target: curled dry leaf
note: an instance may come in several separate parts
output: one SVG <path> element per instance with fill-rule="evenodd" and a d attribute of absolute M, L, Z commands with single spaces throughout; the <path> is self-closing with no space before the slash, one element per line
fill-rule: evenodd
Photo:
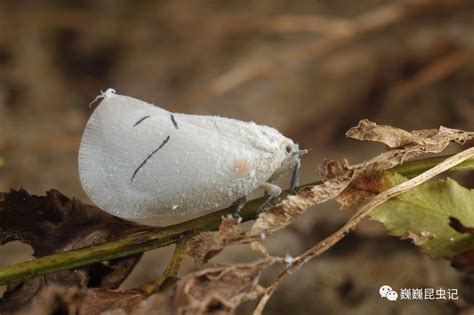
<path fill-rule="evenodd" d="M 218 232 L 209 232 L 199 241 L 207 244 L 207 248 L 202 250 L 201 257 L 206 257 L 200 261 L 205 262 L 220 251 L 226 245 L 238 243 L 244 243 L 261 236 L 271 234 L 287 226 L 308 208 L 314 205 L 333 199 L 339 202 L 342 208 L 353 209 L 366 201 L 371 197 L 391 187 L 383 177 L 384 171 L 425 153 L 439 153 L 451 142 L 461 143 L 474 138 L 474 133 L 442 127 L 435 129 L 422 130 L 409 132 L 401 129 L 389 126 L 380 126 L 368 120 L 361 120 L 357 126 L 350 129 L 346 135 L 349 137 L 364 141 L 378 141 L 386 144 L 390 149 L 369 160 L 351 166 L 346 160 L 342 163 L 335 161 L 325 161 L 317 170 L 324 182 L 320 185 L 303 187 L 297 195 L 290 196 L 274 207 L 263 213 L 259 216 L 249 231 L 245 235 L 240 232 L 236 233 L 232 230 L 227 231 L 224 227 Z M 197 242 L 193 248 L 197 248 Z"/>
<path fill-rule="evenodd" d="M 195 258 L 196 263 L 203 264 L 219 253 L 223 248 L 231 244 L 236 244 L 251 243 L 253 249 L 257 249 L 265 255 L 269 254 L 264 248 L 255 244 L 256 240 L 261 238 L 287 226 L 297 217 L 309 207 L 326 201 L 335 198 L 339 193 L 345 189 L 350 182 L 353 174 L 350 170 L 341 168 L 339 171 L 344 173 L 343 176 L 335 176 L 320 185 L 303 187 L 299 192 L 298 195 L 290 196 L 274 207 L 260 214 L 250 230 L 246 232 L 236 226 L 236 220 L 227 218 L 223 220 L 218 231 L 202 233 L 191 242 L 188 253 L 191 256 Z M 333 167 L 332 163 L 328 168 Z"/>
<path fill-rule="evenodd" d="M 61 314 L 81 314 L 81 310 L 83 307 L 83 302 L 87 295 L 85 291 L 75 287 L 63 287 L 54 285 L 50 285 L 44 289 L 36 296 L 31 305 L 19 311 L 22 313 L 28 314 L 28 313 L 40 315 Z"/>
<path fill-rule="evenodd" d="M 356 206 L 372 195 L 393 186 L 387 183 L 384 171 L 409 159 L 424 153 L 440 152 L 452 141 L 461 143 L 472 138 L 474 134 L 446 128 L 408 132 L 387 126 L 379 126 L 368 121 L 363 121 L 348 135 L 363 140 L 380 141 L 386 143 L 391 149 L 368 161 L 354 165 L 329 161 L 324 163 L 318 170 L 324 181 L 322 185 L 303 187 L 296 196 L 290 196 L 275 207 L 260 215 L 249 231 L 245 232 L 237 227 L 234 219 L 224 219 L 219 231 L 203 233 L 192 242 L 189 253 L 199 263 L 205 263 L 229 244 L 254 242 L 256 238 L 272 233 L 286 226 L 311 206 L 337 197 L 345 206 Z M 257 283 L 262 270 L 281 258 L 267 257 L 264 259 L 248 264 L 206 269 L 188 275 L 161 293 L 152 295 L 135 308 L 133 306 L 144 298 L 140 292 L 126 292 L 100 289 L 88 290 L 83 302 L 88 313 L 116 310 L 129 311 L 139 315 L 159 308 L 164 313 L 177 313 L 186 314 L 205 313 L 211 310 L 232 313 L 242 302 L 260 297 L 265 290 Z M 134 230 L 139 231 L 146 228 L 111 216 L 107 218 L 100 217 L 107 214 L 100 212 L 97 219 L 91 209 L 81 216 L 76 212 L 85 206 L 74 200 L 70 200 L 56 192 L 50 192 L 47 197 L 32 197 L 21 191 L 14 192 L 0 204 L 0 214 L 13 222 L 13 226 L 0 224 L 0 242 L 5 243 L 12 240 L 20 240 L 32 245 L 37 256 L 59 251 L 91 245 L 97 240 L 108 240 Z M 35 216 L 34 224 L 30 221 L 24 226 L 33 227 L 34 231 L 30 231 L 17 221 L 16 214 L 10 204 L 21 203 L 22 199 L 27 201 L 18 211 L 26 210 Z M 57 234 L 45 243 L 37 244 L 32 236 L 37 234 L 52 237 L 48 233 L 52 228 Z M 105 275 L 98 286 L 107 287 L 118 283 L 124 278 L 117 276 L 115 281 L 107 280 Z M 88 227 L 81 232 L 67 233 L 62 229 L 77 224 L 82 227 Z M 433 245 L 430 250 L 440 250 L 439 245 L 425 241 L 418 240 L 421 246 L 425 244 Z M 42 284 L 28 287 L 30 291 L 36 293 Z M 78 270 L 86 274 L 81 279 L 87 279 L 89 267 Z M 424 236 L 411 230 L 403 232 L 405 236 L 413 234 Z M 70 279 L 74 272 L 65 272 L 65 279 Z M 13 296 L 18 290 L 8 290 L 7 296 Z M 41 281 L 52 281 L 47 276 Z M 47 245 L 52 243 L 56 245 L 50 249 Z M 374 212 L 373 219 L 381 213 Z M 315 255 L 309 251 L 308 257 Z M 473 256 L 467 256 L 459 257 L 465 259 Z M 306 261 L 303 254 L 301 261 Z M 74 224 L 69 221 L 72 216 Z M 112 232 L 106 227 L 112 227 Z"/>
<path fill-rule="evenodd" d="M 382 191 L 386 190 L 391 187 L 384 181 L 384 171 L 378 171 L 372 170 L 370 171 L 361 171 L 351 182 L 349 186 L 345 189 L 335 199 L 340 205 L 342 209 L 353 209 L 356 207 Z"/>
<path fill-rule="evenodd" d="M 346 136 L 363 141 L 372 141 L 381 142 L 387 145 L 391 149 L 365 162 L 352 166 L 353 169 L 358 169 L 362 171 L 377 170 L 382 171 L 391 168 L 423 154 L 428 153 L 438 153 L 442 151 L 452 142 L 463 144 L 467 141 L 474 139 L 474 133 L 460 130 L 443 127 L 436 129 L 430 129 L 408 132 L 401 129 L 388 126 L 378 125 L 365 119 L 360 121 L 358 126 L 352 128 L 347 131 Z"/>
<path fill-rule="evenodd" d="M 391 149 L 367 161 L 351 166 L 345 166 L 357 172 L 348 188 L 339 195 L 336 199 L 341 205 L 342 209 L 353 209 L 372 196 L 384 190 L 388 189 L 381 177 L 384 171 L 401 164 L 422 154 L 429 153 L 438 153 L 442 151 L 452 142 L 462 144 L 469 140 L 474 139 L 474 133 L 460 130 L 443 127 L 436 129 L 419 130 L 410 132 L 397 128 L 384 125 L 379 125 L 366 119 L 360 121 L 358 126 L 352 128 L 347 131 L 346 136 L 363 141 L 372 141 L 381 142 L 387 145 Z"/>
<path fill-rule="evenodd" d="M 204 269 L 187 275 L 177 282 L 174 286 L 169 288 L 162 293 L 153 295 L 141 303 L 138 307 L 133 310 L 132 314 L 138 315 L 154 313 L 152 312 L 160 309 L 160 314 L 233 314 L 238 306 L 247 301 L 256 299 L 263 294 L 265 290 L 259 283 L 259 279 L 262 271 L 276 262 L 281 262 L 280 258 L 268 257 L 248 264 L 238 264 L 230 266 L 211 268 Z"/>
<path fill-rule="evenodd" d="M 29 245 L 33 248 L 35 257 L 40 257 L 51 254 L 85 247 L 117 239 L 122 236 L 149 229 L 150 227 L 131 222 L 112 216 L 96 207 L 84 204 L 75 199 L 69 199 L 57 191 L 53 190 L 47 192 L 46 196 L 33 196 L 23 190 L 13 191 L 2 195 L 0 203 L 0 244 L 5 244 L 12 241 L 20 241 Z M 117 288 L 125 279 L 142 255 L 136 255 L 130 257 L 94 264 L 79 269 L 62 271 L 45 276 L 10 285 L 0 303 L 0 310 L 6 311 L 15 309 L 27 302 L 46 284 L 51 283 L 82 287 Z"/>
<path fill-rule="evenodd" d="M 468 140 L 473 138 L 474 133 L 460 130 L 447 128 L 442 126 L 438 129 L 432 129 L 420 130 L 409 132 L 395 127 L 384 125 L 379 125 L 366 119 L 359 121 L 358 126 L 349 129 L 346 133 L 347 137 L 363 141 L 374 141 L 384 143 L 390 148 L 400 148 L 417 147 L 426 150 L 426 152 L 440 152 L 451 142 L 464 143 Z"/>
<path fill-rule="evenodd" d="M 212 232 L 204 232 L 195 237 L 188 245 L 188 255 L 194 258 L 196 264 L 201 265 L 205 264 L 213 257 L 219 253 L 226 246 L 242 238 L 245 234 L 245 232 L 237 226 L 237 220 L 233 218 L 224 218 L 220 226 L 218 231 Z"/>
<path fill-rule="evenodd" d="M 376 141 L 384 143 L 391 149 L 367 161 L 350 166 L 346 160 L 342 163 L 334 161 L 325 161 L 317 170 L 325 182 L 321 185 L 303 188 L 298 195 L 289 197 L 280 204 L 259 216 L 249 232 L 250 237 L 263 233 L 270 234 L 286 226 L 309 207 L 335 198 L 345 208 L 354 208 L 375 194 L 389 188 L 381 179 L 382 172 L 424 153 L 439 153 L 451 142 L 462 143 L 474 138 L 474 133 L 442 127 L 438 129 L 432 129 L 408 132 L 401 129 L 389 126 L 380 126 L 366 119 L 360 121 L 357 127 L 350 128 L 346 134 L 349 137 L 364 141 Z"/>
<path fill-rule="evenodd" d="M 266 304 L 271 296 L 284 278 L 285 278 L 304 264 L 313 258 L 323 253 L 333 246 L 360 223 L 367 215 L 371 215 L 380 206 L 394 198 L 404 195 L 412 189 L 426 182 L 432 178 L 474 156 L 474 148 L 470 148 L 448 158 L 430 169 L 407 181 L 401 183 L 387 190 L 382 192 L 360 207 L 356 213 L 340 228 L 335 232 L 318 243 L 297 257 L 290 259 L 291 263 L 284 272 L 282 272 L 272 284 L 268 286 L 265 294 L 260 300 L 253 314 L 261 314 Z M 405 215 L 405 221 L 411 222 L 411 218 Z M 474 202 L 467 200 L 467 203 L 472 207 Z M 472 220 L 472 211 L 466 211 L 471 214 L 469 218 Z M 463 196 L 463 202 L 470 198 Z M 429 217 L 430 215 L 422 214 L 421 216 Z M 415 222 L 414 227 L 419 228 Z M 443 247 L 450 249 L 449 245 Z M 470 244 L 474 245 L 471 238 Z M 458 246 L 460 242 L 454 242 Z M 446 228 L 446 226 L 442 226 L 441 229 Z M 446 234 L 441 237 L 446 238 Z"/>
<path fill-rule="evenodd" d="M 129 314 L 135 306 L 145 298 L 145 295 L 138 291 L 132 290 L 127 291 L 103 289 L 89 289 L 81 304 L 79 315 L 103 314 L 105 312 L 110 312 L 110 314 L 116 314 L 119 312 L 124 312 L 124 314 Z"/>
<path fill-rule="evenodd" d="M 257 219 L 247 234 L 248 237 L 259 237 L 262 233 L 268 235 L 287 226 L 297 217 L 303 213 L 306 209 L 314 205 L 327 201 L 336 197 L 340 192 L 344 190 L 351 181 L 351 177 L 338 177 L 329 180 L 320 185 L 304 187 L 299 191 L 297 195 L 289 196 L 278 205 L 261 214 Z"/>
<path fill-rule="evenodd" d="M 51 285 L 45 288 L 37 295 L 29 306 L 22 309 L 25 313 L 32 312 L 36 314 L 56 314 L 62 312 L 69 314 L 87 315 L 102 314 L 202 314 L 215 313 L 232 314 L 239 305 L 247 301 L 256 299 L 262 295 L 265 290 L 259 283 L 261 272 L 276 262 L 282 262 L 282 258 L 267 257 L 250 263 L 204 269 L 191 273 L 159 292 L 148 297 L 138 290 L 125 291 L 102 289 L 83 289 Z"/>
<path fill-rule="evenodd" d="M 104 289 L 83 289 L 75 287 L 66 287 L 55 285 L 50 285 L 45 288 L 35 297 L 30 305 L 22 309 L 21 312 L 27 314 L 42 314 L 46 315 L 55 314 L 72 314 L 83 315 L 104 314 L 104 312 L 110 312 L 110 314 L 129 314 L 136 305 L 146 297 L 138 291 L 119 291 Z"/>
<path fill-rule="evenodd" d="M 390 148 L 399 148 L 414 145 L 422 145 L 423 143 L 420 138 L 407 131 L 395 127 L 384 125 L 379 125 L 366 119 L 360 121 L 358 125 L 349 129 L 346 133 L 347 137 L 363 141 L 373 141 L 385 143 Z"/>

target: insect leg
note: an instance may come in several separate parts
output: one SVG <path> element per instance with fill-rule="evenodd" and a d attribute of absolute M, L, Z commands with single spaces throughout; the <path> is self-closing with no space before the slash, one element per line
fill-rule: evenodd
<path fill-rule="evenodd" d="M 296 189 L 299 185 L 299 171 L 301 164 L 301 157 L 309 152 L 309 150 L 305 149 L 300 150 L 296 151 L 297 159 L 295 159 L 295 163 L 293 166 L 292 175 L 290 183 L 290 190 L 292 193 L 296 193 Z"/>
<path fill-rule="evenodd" d="M 234 209 L 232 213 L 233 217 L 238 218 L 239 216 L 239 212 L 245 205 L 247 201 L 246 196 L 243 196 L 232 203 L 232 207 L 234 207 Z"/>
<path fill-rule="evenodd" d="M 281 189 L 279 186 L 266 182 L 259 187 L 265 191 L 265 195 L 269 197 L 267 199 L 257 210 L 257 215 L 266 210 L 281 193 Z"/>
<path fill-rule="evenodd" d="M 294 194 L 296 189 L 299 185 L 299 169 L 301 165 L 301 163 L 299 159 L 295 162 L 295 164 L 293 168 L 290 184 L 290 191 Z"/>

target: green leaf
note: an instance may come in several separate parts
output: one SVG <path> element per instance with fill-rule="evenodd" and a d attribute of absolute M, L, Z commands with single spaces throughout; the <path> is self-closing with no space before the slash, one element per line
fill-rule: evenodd
<path fill-rule="evenodd" d="M 4 158 L 3 159 L 0 155 L 0 167 L 1 167 L 5 165 L 5 161 Z"/>
<path fill-rule="evenodd" d="M 388 230 L 390 235 L 406 238 L 411 238 L 416 245 L 421 246 L 424 251 L 434 257 L 451 257 L 462 252 L 474 249 L 474 235 L 457 233 L 449 224 L 449 217 L 452 216 L 458 219 L 466 226 L 474 226 L 474 191 L 461 186 L 455 181 L 449 178 L 423 184 L 386 202 L 374 210 L 370 215 L 371 219 L 381 222 Z M 384 181 L 390 188 L 407 180 L 407 178 L 394 172 L 385 172 Z"/>

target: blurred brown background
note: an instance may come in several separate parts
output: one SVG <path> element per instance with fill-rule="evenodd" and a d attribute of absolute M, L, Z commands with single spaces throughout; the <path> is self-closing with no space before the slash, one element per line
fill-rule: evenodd
<path fill-rule="evenodd" d="M 426 0 L 404 1 L 367 0 L 353 1 L 334 0 L 186 1 L 24 1 L 0 1 L 0 154 L 7 162 L 0 170 L 0 191 L 23 187 L 31 193 L 40 194 L 51 188 L 88 202 L 79 182 L 77 168 L 77 152 L 82 130 L 92 110 L 88 104 L 102 90 L 113 86 L 117 92 L 157 104 L 171 111 L 226 116 L 273 126 L 312 152 L 303 161 L 303 183 L 316 180 L 315 165 L 324 158 L 347 158 L 352 162 L 359 161 L 384 148 L 344 139 L 344 131 L 364 118 L 410 130 L 444 126 L 474 130 L 474 2 L 467 0 Z M 465 305 L 474 304 L 474 280 L 455 272 L 446 261 L 428 259 L 407 242 L 388 237 L 375 223 L 367 222 L 329 252 L 306 266 L 284 283 L 269 303 L 266 314 L 365 314 L 369 313 L 420 314 L 454 314 L 462 312 L 463 304 L 438 301 L 401 301 L 393 303 L 380 299 L 377 289 L 385 283 L 395 288 L 457 287 Z M 311 210 L 289 228 L 265 241 L 273 253 L 296 255 L 336 229 L 350 214 L 337 211 L 337 205 L 331 204 Z M 160 273 L 169 256 L 169 249 L 149 252 L 124 286 L 131 287 L 149 280 Z M 29 248 L 16 244 L 10 244 L 0 249 L 0 265 L 28 259 Z M 248 247 L 225 249 L 214 263 L 250 260 Z M 166 218 L 152 223 L 164 225 L 187 218 Z M 195 268 L 189 263 L 184 272 Z"/>

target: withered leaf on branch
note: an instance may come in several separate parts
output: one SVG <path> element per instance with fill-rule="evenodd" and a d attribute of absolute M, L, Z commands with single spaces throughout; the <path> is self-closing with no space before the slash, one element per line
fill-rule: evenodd
<path fill-rule="evenodd" d="M 288 225 L 298 216 L 311 206 L 324 202 L 330 199 L 335 199 L 340 202 L 343 208 L 354 208 L 370 197 L 388 188 L 385 182 L 381 180 L 380 174 L 384 171 L 425 153 L 439 153 L 447 147 L 450 142 L 463 143 L 474 138 L 474 133 L 443 127 L 436 129 L 431 129 L 408 132 L 401 129 L 389 126 L 380 126 L 366 119 L 360 121 L 358 126 L 349 129 L 346 136 L 365 141 L 376 141 L 384 143 L 391 149 L 361 163 L 350 165 L 346 160 L 342 163 L 335 161 L 326 161 L 317 169 L 323 180 L 323 185 L 302 188 L 297 196 L 291 196 L 275 207 L 264 213 L 257 219 L 251 230 L 251 236 L 261 233 L 271 233 Z"/>
<path fill-rule="evenodd" d="M 68 314 L 88 315 L 103 314 L 132 314 L 136 315 L 149 314 L 202 314 L 215 313 L 232 314 L 239 305 L 247 301 L 256 299 L 261 296 L 265 289 L 259 283 L 260 276 L 263 270 L 277 262 L 283 262 L 280 258 L 268 257 L 250 263 L 210 268 L 200 270 L 187 275 L 172 285 L 148 297 L 138 290 L 125 291 L 101 289 L 82 289 L 52 285 L 42 290 L 35 298 L 29 308 L 24 308 L 25 312 L 32 311 L 36 314 L 54 314 L 64 311 Z"/>
<path fill-rule="evenodd" d="M 474 133 L 443 127 L 409 132 L 401 129 L 389 126 L 381 126 L 367 120 L 361 120 L 357 126 L 349 129 L 346 136 L 365 141 L 378 141 L 386 144 L 390 149 L 366 161 L 351 166 L 347 161 L 326 161 L 318 167 L 317 171 L 323 179 L 323 184 L 305 187 L 300 190 L 297 195 L 288 197 L 271 209 L 261 214 L 247 233 L 234 233 L 225 229 L 215 232 L 209 232 L 199 240 L 208 245 L 202 248 L 191 246 L 201 257 L 201 262 L 205 262 L 217 254 L 224 247 L 230 244 L 246 243 L 258 237 L 271 234 L 287 226 L 309 207 L 334 199 L 340 203 L 342 208 L 353 209 L 377 194 L 391 187 L 383 176 L 385 171 L 406 161 L 426 153 L 440 153 L 451 142 L 461 143 L 474 138 Z"/>
<path fill-rule="evenodd" d="M 379 125 L 366 119 L 359 121 L 358 126 L 350 128 L 346 133 L 347 137 L 363 141 L 373 141 L 385 143 L 390 148 L 399 148 L 412 145 L 422 145 L 423 143 L 422 139 L 405 130 L 390 126 L 384 125 Z"/>
<path fill-rule="evenodd" d="M 193 238 L 193 239 L 188 246 L 188 255 L 194 258 L 196 264 L 201 265 L 205 264 L 213 257 L 221 252 L 223 248 L 238 239 L 242 238 L 246 234 L 243 230 L 237 226 L 237 220 L 233 218 L 224 218 L 219 228 L 219 230 L 215 232 L 204 232 Z"/>
<path fill-rule="evenodd" d="M 87 315 L 102 314 L 109 311 L 113 314 L 129 314 L 136 305 L 146 297 L 138 291 L 123 291 L 103 289 L 82 289 L 75 287 L 67 287 L 55 285 L 49 285 L 40 292 L 29 306 L 22 309 L 22 313 L 46 315 L 63 313 L 68 314 Z"/>
<path fill-rule="evenodd" d="M 409 132 L 395 127 L 380 125 L 365 119 L 360 121 L 358 126 L 352 128 L 347 131 L 346 136 L 363 141 L 374 141 L 381 142 L 387 145 L 390 149 L 383 153 L 371 159 L 348 167 L 356 172 L 356 174 L 350 185 L 336 199 L 341 205 L 342 209 L 353 209 L 372 196 L 380 192 L 389 188 L 382 179 L 382 172 L 426 153 L 438 153 L 442 151 L 452 142 L 462 144 L 469 140 L 474 139 L 474 133 L 460 130 L 447 128 L 442 126 L 437 129 L 418 130 Z"/>
<path fill-rule="evenodd" d="M 349 135 L 365 140 L 381 141 L 387 144 L 391 149 L 367 161 L 354 165 L 330 161 L 317 168 L 323 179 L 323 185 L 303 187 L 296 196 L 290 196 L 268 211 L 261 214 L 249 231 L 245 232 L 236 226 L 235 220 L 224 219 L 219 231 L 204 233 L 193 241 L 189 253 L 200 263 L 205 263 L 229 244 L 254 242 L 256 239 L 284 228 L 311 206 L 336 198 L 347 206 L 356 206 L 372 195 L 387 189 L 385 179 L 381 175 L 386 170 L 424 153 L 437 153 L 444 149 L 451 141 L 461 143 L 473 138 L 473 133 L 445 128 L 408 132 L 386 126 L 379 126 L 368 121 L 362 121 Z M 159 309 L 166 313 L 196 314 L 214 310 L 232 313 L 241 302 L 260 297 L 265 290 L 258 283 L 260 271 L 281 258 L 269 257 L 253 263 L 201 270 L 188 275 L 164 291 L 153 295 L 134 308 L 144 297 L 141 292 L 107 290 L 115 288 L 123 281 L 138 260 L 139 256 L 57 273 L 11 286 L 4 296 L 13 308 L 28 302 L 46 283 L 73 284 L 83 288 L 99 287 L 86 290 L 78 313 L 83 314 L 116 309 L 142 314 L 154 309 Z M 32 246 L 36 257 L 87 246 L 115 239 L 123 235 L 144 230 L 149 228 L 111 216 L 94 207 L 84 205 L 76 200 L 71 200 L 55 191 L 48 192 L 46 197 L 29 196 L 25 191 L 13 191 L 4 195 L 0 205 L 0 243 L 19 240 Z"/>
<path fill-rule="evenodd" d="M 156 294 L 151 296 L 140 304 L 132 313 L 133 315 L 149 314 L 159 309 L 161 314 L 233 314 L 238 306 L 247 301 L 256 299 L 263 294 L 264 289 L 259 283 L 259 279 L 263 270 L 281 259 L 273 257 L 268 257 L 250 263 L 204 269 L 187 275 L 171 287 L 160 294 Z"/>
<path fill-rule="evenodd" d="M 362 171 L 356 175 L 351 182 L 335 199 L 340 205 L 342 209 L 353 209 L 367 200 L 390 187 L 384 179 L 383 175 L 384 171 L 372 170 L 367 171 Z"/>
<path fill-rule="evenodd" d="M 65 314 L 81 314 L 80 311 L 87 293 L 83 290 L 76 287 L 62 287 L 54 285 L 50 285 L 42 290 L 34 299 L 33 303 L 27 308 L 21 310 L 21 313 L 33 313 L 39 315 L 46 315 L 62 313 Z"/>
<path fill-rule="evenodd" d="M 379 126 L 367 120 L 362 120 L 358 126 L 349 130 L 347 135 L 362 140 L 380 141 L 386 143 L 391 149 L 373 158 L 351 166 L 346 160 L 342 163 L 335 161 L 326 161 L 317 169 L 323 180 L 323 184 L 301 189 L 297 196 L 290 196 L 273 208 L 266 212 L 261 214 L 245 237 L 239 237 L 233 243 L 242 243 L 245 239 L 273 233 L 289 224 L 311 206 L 333 199 L 337 200 L 343 208 L 355 208 L 377 194 L 390 188 L 391 186 L 383 175 L 385 171 L 410 159 L 425 153 L 439 153 L 451 142 L 462 143 L 473 138 L 474 133 L 442 127 L 434 129 L 409 132 L 389 126 Z"/>
<path fill-rule="evenodd" d="M 152 228 L 115 217 L 94 206 L 86 205 L 75 199 L 70 199 L 55 190 L 48 191 L 45 196 L 33 196 L 22 190 L 2 194 L 0 204 L 0 245 L 13 241 L 20 241 L 29 245 L 33 248 L 35 257 L 40 257 L 56 253 L 85 247 L 117 239 L 123 236 Z M 77 269 L 58 272 L 41 277 L 10 285 L 0 303 L 0 310 L 13 310 L 29 301 L 43 286 L 51 283 L 90 288 L 96 287 L 113 289 L 118 287 L 125 279 L 142 255 L 135 255 L 130 257 L 94 264 Z"/>
<path fill-rule="evenodd" d="M 384 143 L 390 148 L 405 148 L 413 146 L 416 147 L 425 147 L 428 152 L 439 151 L 443 150 L 451 141 L 462 144 L 474 136 L 473 132 L 467 132 L 460 130 L 448 128 L 442 126 L 438 129 L 434 129 L 418 130 L 409 132 L 402 129 L 386 125 L 379 125 L 366 119 L 359 121 L 358 126 L 350 128 L 346 133 L 347 137 L 363 141 L 372 141 Z"/>
<path fill-rule="evenodd" d="M 258 217 L 248 233 L 248 237 L 255 237 L 264 234 L 271 234 L 289 225 L 293 220 L 304 212 L 308 207 L 325 202 L 334 198 L 345 189 L 350 182 L 353 175 L 348 174 L 347 176 L 343 176 L 327 180 L 323 184 L 310 187 L 305 187 L 299 191 L 298 195 L 290 196 L 270 210 L 263 213 Z"/>

